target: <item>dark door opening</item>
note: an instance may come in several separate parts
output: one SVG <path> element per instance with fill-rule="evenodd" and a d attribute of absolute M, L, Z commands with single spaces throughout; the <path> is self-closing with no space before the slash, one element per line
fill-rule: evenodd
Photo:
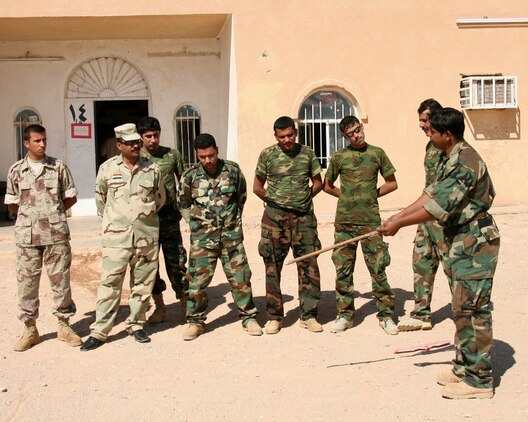
<path fill-rule="evenodd" d="M 95 136 L 96 162 L 96 172 L 102 163 L 116 154 L 115 149 L 114 127 L 127 123 L 133 123 L 137 125 L 138 121 L 143 117 L 148 116 L 148 100 L 124 100 L 110 101 L 94 101 Z"/>

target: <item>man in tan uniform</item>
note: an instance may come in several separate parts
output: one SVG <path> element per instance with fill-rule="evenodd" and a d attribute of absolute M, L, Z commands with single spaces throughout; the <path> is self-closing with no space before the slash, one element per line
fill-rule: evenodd
<path fill-rule="evenodd" d="M 119 306 L 125 274 L 130 265 L 130 287 L 131 293 L 129 299 L 130 315 L 126 322 L 126 329 L 140 343 L 151 341 L 143 327 L 146 319 L 145 315 L 158 267 L 158 251 L 159 225 L 157 213 L 164 203 L 165 196 L 160 169 L 150 159 L 140 156 L 142 142 L 135 125 L 130 123 L 116 127 L 115 132 L 121 154 L 112 158 L 101 165 L 96 180 L 95 192 L 98 214 L 103 217 L 102 279 L 98 289 L 96 309 L 96 320 L 91 326 L 91 334 L 81 347 L 81 351 L 93 350 L 104 344 L 114 324 Z"/>
<path fill-rule="evenodd" d="M 80 346 L 81 340 L 68 324 L 69 318 L 75 314 L 76 308 L 71 296 L 70 279 L 71 254 L 69 229 L 65 211 L 75 205 L 77 193 L 71 173 L 62 161 L 46 155 L 47 138 L 45 128 L 38 125 L 30 125 L 24 131 L 24 145 L 28 152 L 25 158 L 15 163 L 9 170 L 5 200 L 10 210 L 17 213 L 15 232 L 17 251 L 17 275 L 19 303 L 19 319 L 25 323 L 25 330 L 14 347 L 14 351 L 24 351 L 39 343 L 40 339 L 36 326 L 39 310 L 39 285 L 43 261 L 50 281 L 54 302 L 53 313 L 59 320 L 57 338 L 73 346 Z"/>

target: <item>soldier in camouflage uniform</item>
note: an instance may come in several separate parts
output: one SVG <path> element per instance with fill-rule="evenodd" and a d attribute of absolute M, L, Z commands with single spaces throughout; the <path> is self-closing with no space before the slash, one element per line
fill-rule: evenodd
<path fill-rule="evenodd" d="M 189 285 L 187 307 L 188 326 L 183 333 L 183 340 L 193 340 L 204 332 L 208 300 L 206 289 L 212 280 L 218 259 L 220 260 L 229 283 L 235 304 L 238 309 L 243 328 L 251 335 L 258 336 L 263 334 L 261 328 L 255 319 L 257 310 L 254 304 L 251 286 L 251 273 L 243 243 L 242 212 L 247 196 L 245 179 L 238 165 L 231 161 L 219 159 L 215 140 L 212 135 L 204 133 L 195 138 L 194 147 L 199 163 L 183 173 L 179 189 L 179 207 L 190 228 L 191 247 L 189 257 Z"/>
<path fill-rule="evenodd" d="M 446 247 L 443 237 L 443 230 L 437 221 L 433 220 L 418 224 L 414 244 L 412 264 L 414 277 L 414 297 L 415 305 L 410 317 L 399 321 L 398 326 L 399 331 L 405 331 L 428 330 L 432 329 L 431 312 L 431 305 L 435 276 L 440 263 L 446 252 Z M 424 165 L 426 175 L 425 182 L 425 188 L 433 183 L 436 177 L 436 173 L 440 158 L 441 151 L 429 140 L 426 146 Z M 435 99 L 427 99 L 422 102 L 418 109 L 420 127 L 429 138 L 430 136 L 428 118 L 431 113 L 442 107 Z"/>
<path fill-rule="evenodd" d="M 180 302 L 181 310 L 184 317 L 186 306 L 186 264 L 187 254 L 183 244 L 180 228 L 181 215 L 177 207 L 176 195 L 176 182 L 183 172 L 183 160 L 181 155 L 178 151 L 159 145 L 161 128 L 158 119 L 151 117 L 144 117 L 138 123 L 138 132 L 141 136 L 143 143 L 141 154 L 157 164 L 160 169 L 164 182 L 166 197 L 165 205 L 158 212 L 160 229 L 159 234 L 159 242 L 162 247 L 166 271 L 173 289 Z M 167 313 L 163 298 L 163 292 L 166 288 L 166 283 L 160 276 L 158 268 L 152 294 L 156 307 L 148 320 L 151 324 L 166 321 Z"/>
<path fill-rule="evenodd" d="M 140 156 L 142 142 L 134 124 L 125 124 L 114 128 L 121 154 L 106 161 L 100 167 L 96 178 L 95 192 L 98 215 L 102 216 L 102 241 L 103 245 L 101 282 L 97 291 L 96 320 L 91 326 L 91 334 L 81 347 L 82 351 L 92 350 L 104 344 L 114 324 L 119 307 L 126 270 L 130 266 L 130 295 L 129 299 L 130 315 L 126 322 L 126 330 L 140 343 L 149 342 L 150 338 L 143 328 L 146 318 L 146 311 L 158 268 L 158 243 L 159 225 L 157 213 L 164 203 L 165 196 L 160 168 L 146 157 Z"/>
<path fill-rule="evenodd" d="M 24 351 L 39 343 L 40 338 L 35 324 L 39 314 L 39 286 L 43 261 L 46 268 L 52 289 L 54 302 L 53 313 L 59 320 L 57 338 L 73 346 L 80 346 L 81 340 L 68 324 L 69 318 L 75 314 L 76 308 L 71 296 L 70 277 L 71 254 L 69 229 L 65 212 L 76 203 L 77 193 L 71 173 L 62 161 L 45 154 L 47 144 L 46 129 L 38 125 L 31 125 L 24 129 L 23 142 L 28 152 L 25 158 L 15 163 L 10 169 L 8 174 L 5 201 L 10 210 L 17 213 L 15 232 L 17 251 L 17 277 L 19 302 L 18 307 L 18 317 L 25 325 L 24 332 L 14 346 L 14 351 Z"/>
<path fill-rule="evenodd" d="M 344 137 L 349 141 L 349 146 L 335 153 L 331 158 L 325 177 L 324 191 L 339 198 L 335 218 L 335 244 L 375 230 L 381 222 L 377 198 L 385 195 L 397 189 L 397 182 L 394 174 L 395 169 L 384 151 L 380 148 L 366 143 L 362 123 L 354 116 L 345 116 L 338 125 Z M 372 290 L 377 302 L 379 324 L 387 334 L 394 335 L 399 332 L 391 317 L 394 309 L 394 294 L 387 280 L 385 269 L 391 262 L 387 244 L 383 241 L 382 236 L 376 234 L 360 241 L 363 254 L 372 282 Z M 342 332 L 353 326 L 354 304 L 354 282 L 353 278 L 357 249 L 357 242 L 333 250 L 332 259 L 336 268 L 336 298 L 338 315 L 331 327 L 331 332 Z M 385 182 L 377 189 L 378 173 L 384 178 Z M 333 184 L 339 176 L 341 185 L 340 189 Z"/>
<path fill-rule="evenodd" d="M 500 236 L 497 226 L 488 211 L 492 204 L 495 193 L 486 165 L 477 152 L 463 139 L 464 129 L 464 115 L 451 107 L 433 112 L 429 118 L 432 143 L 443 152 L 435 183 L 426 188 L 420 198 L 411 205 L 389 219 L 378 230 L 385 235 L 393 235 L 402 227 L 434 219 L 444 228 L 444 238 L 449 251 L 444 267 L 452 288 L 452 305 L 456 330 L 454 341 L 456 350 L 452 370 L 438 374 L 437 382 L 444 386 L 442 393 L 444 397 L 453 399 L 493 397 L 493 383 L 491 363 L 492 333 L 491 293 L 500 244 Z"/>
<path fill-rule="evenodd" d="M 269 320 L 266 326 L 266 334 L 276 334 L 281 330 L 284 313 L 283 302 L 280 284 L 282 266 L 291 247 L 295 258 L 319 250 L 321 246 L 317 231 L 317 220 L 314 214 L 312 198 L 322 190 L 321 168 L 314 153 L 309 147 L 296 143 L 297 132 L 294 121 L 290 117 L 282 116 L 274 122 L 274 135 L 278 143 L 263 150 L 258 160 L 254 182 L 253 192 L 266 203 L 262 219 L 261 238 L 259 245 L 259 253 L 263 258 L 266 270 L 266 289 L 267 311 Z M 298 274 L 300 310 L 300 326 L 312 332 L 323 332 L 321 324 L 316 320 L 320 298 L 320 275 L 316 256 L 297 263 Z"/>

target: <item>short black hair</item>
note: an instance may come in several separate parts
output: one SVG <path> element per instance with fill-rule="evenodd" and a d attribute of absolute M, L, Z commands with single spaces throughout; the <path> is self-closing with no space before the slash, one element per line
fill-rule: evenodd
<path fill-rule="evenodd" d="M 432 113 L 429 117 L 429 122 L 431 127 L 442 134 L 448 131 L 458 140 L 463 139 L 465 127 L 464 116 L 462 112 L 453 108 L 442 108 Z"/>
<path fill-rule="evenodd" d="M 340 121 L 339 126 L 339 128 L 342 133 L 344 133 L 346 128 L 360 123 L 359 119 L 355 116 L 346 116 Z"/>
<path fill-rule="evenodd" d="M 202 133 L 195 138 L 194 143 L 194 150 L 196 151 L 199 149 L 205 149 L 211 147 L 217 148 L 215 147 L 217 147 L 215 139 L 213 136 L 207 133 Z"/>
<path fill-rule="evenodd" d="M 432 98 L 430 98 L 421 102 L 417 111 L 420 114 L 428 110 L 432 113 L 442 108 L 442 107 L 439 102 Z"/>
<path fill-rule="evenodd" d="M 148 116 L 149 117 L 144 117 L 140 119 L 137 126 L 137 130 L 140 135 L 142 135 L 147 132 L 154 131 L 161 131 L 161 127 L 159 122 L 156 118 Z"/>
<path fill-rule="evenodd" d="M 26 127 L 23 132 L 23 139 L 24 141 L 28 141 L 31 137 L 31 133 L 36 133 L 41 134 L 46 132 L 46 130 L 43 126 L 35 124 Z"/>
<path fill-rule="evenodd" d="M 295 124 L 295 123 L 293 119 L 291 117 L 287 116 L 280 116 L 274 123 L 273 127 L 274 131 L 279 130 L 284 130 L 290 128 L 296 129 Z"/>

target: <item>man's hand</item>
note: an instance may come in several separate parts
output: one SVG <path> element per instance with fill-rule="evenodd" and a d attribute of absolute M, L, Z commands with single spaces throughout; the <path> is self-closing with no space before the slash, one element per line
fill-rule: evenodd
<path fill-rule="evenodd" d="M 398 220 L 393 216 L 386 220 L 381 226 L 377 228 L 377 231 L 386 236 L 393 236 L 398 232 L 401 227 L 398 223 Z"/>

